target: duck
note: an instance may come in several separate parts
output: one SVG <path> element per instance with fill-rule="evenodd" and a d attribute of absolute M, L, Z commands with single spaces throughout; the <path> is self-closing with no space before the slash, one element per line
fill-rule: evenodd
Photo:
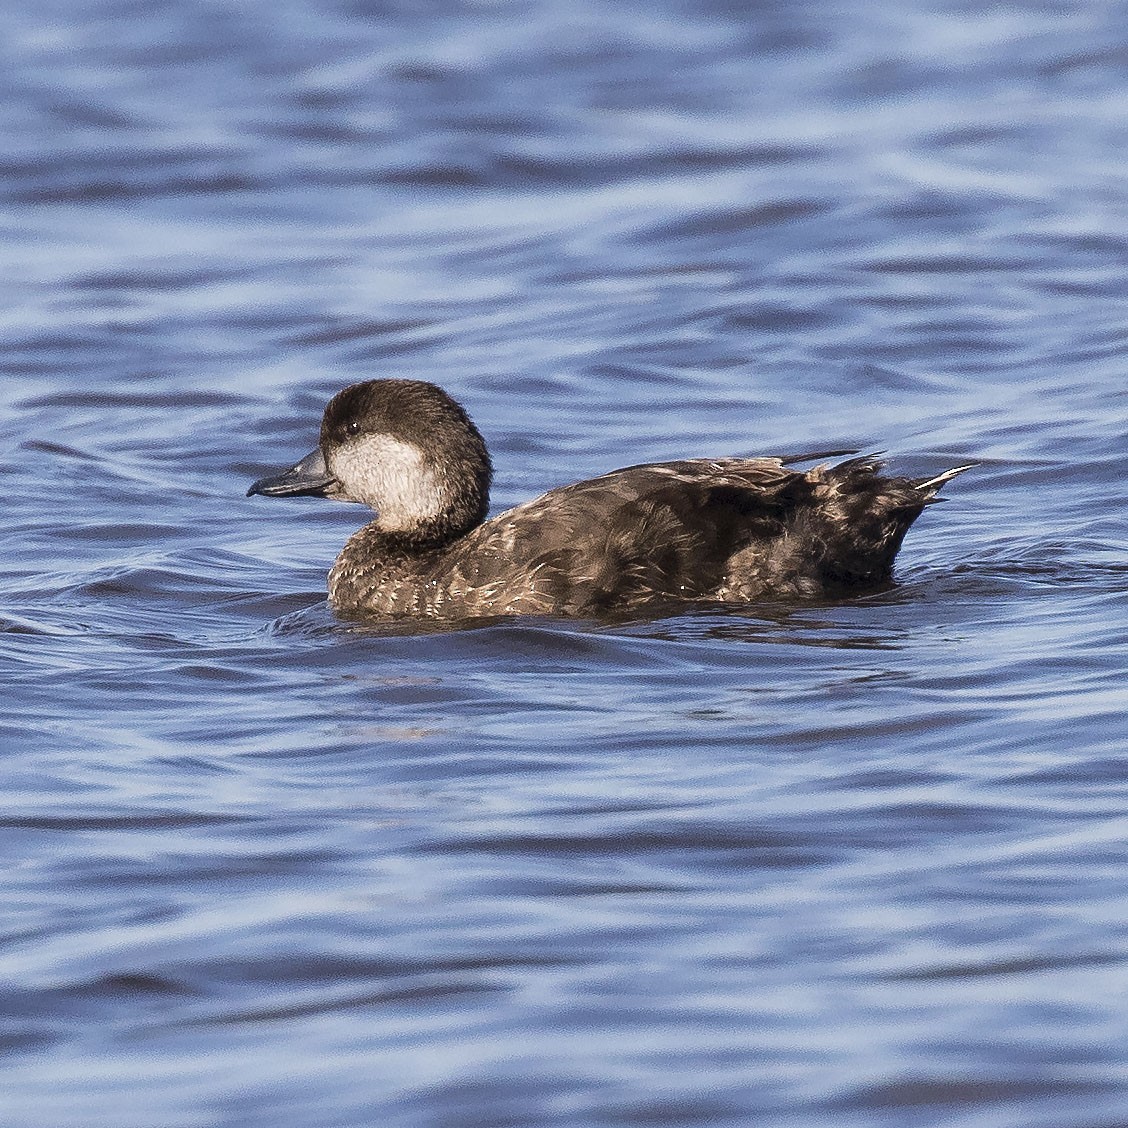
<path fill-rule="evenodd" d="M 891 585 L 894 559 L 909 528 L 945 484 L 971 466 L 958 466 L 926 479 L 884 476 L 881 458 L 852 451 L 827 452 L 855 457 L 802 470 L 793 465 L 821 456 L 698 458 L 630 466 L 557 488 L 488 519 L 492 464 L 484 439 L 462 405 L 435 383 L 383 377 L 352 384 L 331 397 L 323 413 L 318 446 L 291 468 L 253 482 L 246 494 L 270 497 L 321 497 L 368 506 L 375 517 L 348 539 L 328 574 L 328 603 L 344 617 L 463 618 L 541 615 L 597 617 L 637 614 L 685 605 L 729 605 L 831 599 Z"/>

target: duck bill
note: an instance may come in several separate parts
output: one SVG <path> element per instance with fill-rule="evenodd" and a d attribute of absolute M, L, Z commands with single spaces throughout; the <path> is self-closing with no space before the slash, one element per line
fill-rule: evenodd
<path fill-rule="evenodd" d="M 335 477 L 329 472 L 320 449 L 315 449 L 293 467 L 277 475 L 265 477 L 254 482 L 247 491 L 247 496 L 260 495 L 273 497 L 292 496 L 333 496 L 339 493 L 340 487 Z"/>

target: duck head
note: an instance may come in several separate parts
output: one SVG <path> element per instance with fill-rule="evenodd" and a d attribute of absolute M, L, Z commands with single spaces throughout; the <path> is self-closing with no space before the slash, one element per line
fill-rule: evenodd
<path fill-rule="evenodd" d="M 348 386 L 332 398 L 324 411 L 318 448 L 286 471 L 254 482 L 247 496 L 320 496 L 367 505 L 377 514 L 373 523 L 384 532 L 410 535 L 416 539 L 446 541 L 462 535 L 485 520 L 492 470 L 484 440 L 462 407 L 438 386 L 420 381 L 381 379 Z"/>

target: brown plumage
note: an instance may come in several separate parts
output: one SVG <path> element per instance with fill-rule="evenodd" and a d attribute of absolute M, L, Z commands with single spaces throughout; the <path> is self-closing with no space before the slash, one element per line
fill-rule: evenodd
<path fill-rule="evenodd" d="M 517 614 L 607 615 L 686 601 L 731 603 L 819 598 L 876 587 L 890 582 L 894 558 L 909 527 L 943 484 L 969 467 L 961 466 L 929 479 L 883 478 L 880 462 L 867 456 L 801 472 L 777 458 L 690 460 L 630 467 L 556 489 L 486 521 L 492 467 L 483 439 L 460 405 L 432 383 L 379 379 L 347 387 L 328 403 L 322 424 L 319 448 L 287 472 L 254 483 L 247 494 L 328 496 L 370 505 L 377 517 L 349 539 L 329 574 L 329 600 L 339 611 L 378 615 L 462 617 Z"/>

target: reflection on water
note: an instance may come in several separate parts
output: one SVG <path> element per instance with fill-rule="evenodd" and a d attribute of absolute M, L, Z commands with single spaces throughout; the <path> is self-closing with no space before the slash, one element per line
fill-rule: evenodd
<path fill-rule="evenodd" d="M 1119 67 L 1126 37 L 1114 8 L 968 6 L 507 4 L 215 6 L 57 1 L 2 16 L 1 466 L 7 515 L 0 628 L 0 837 L 5 849 L 0 961 L 6 1126 L 296 1125 L 959 1124 L 1097 1128 L 1123 1119 L 1125 1066 L 1117 971 L 1123 962 L 1125 535 L 1125 136 Z M 334 618 L 324 599 L 326 567 L 364 516 L 357 507 L 248 502 L 245 483 L 312 444 L 324 400 L 346 382 L 381 375 L 439 380 L 468 406 L 495 452 L 495 508 L 619 465 L 689 456 L 832 450 L 882 451 L 907 475 L 978 462 L 910 531 L 892 589 L 835 604 L 675 609 L 653 620 L 371 624 Z"/>

